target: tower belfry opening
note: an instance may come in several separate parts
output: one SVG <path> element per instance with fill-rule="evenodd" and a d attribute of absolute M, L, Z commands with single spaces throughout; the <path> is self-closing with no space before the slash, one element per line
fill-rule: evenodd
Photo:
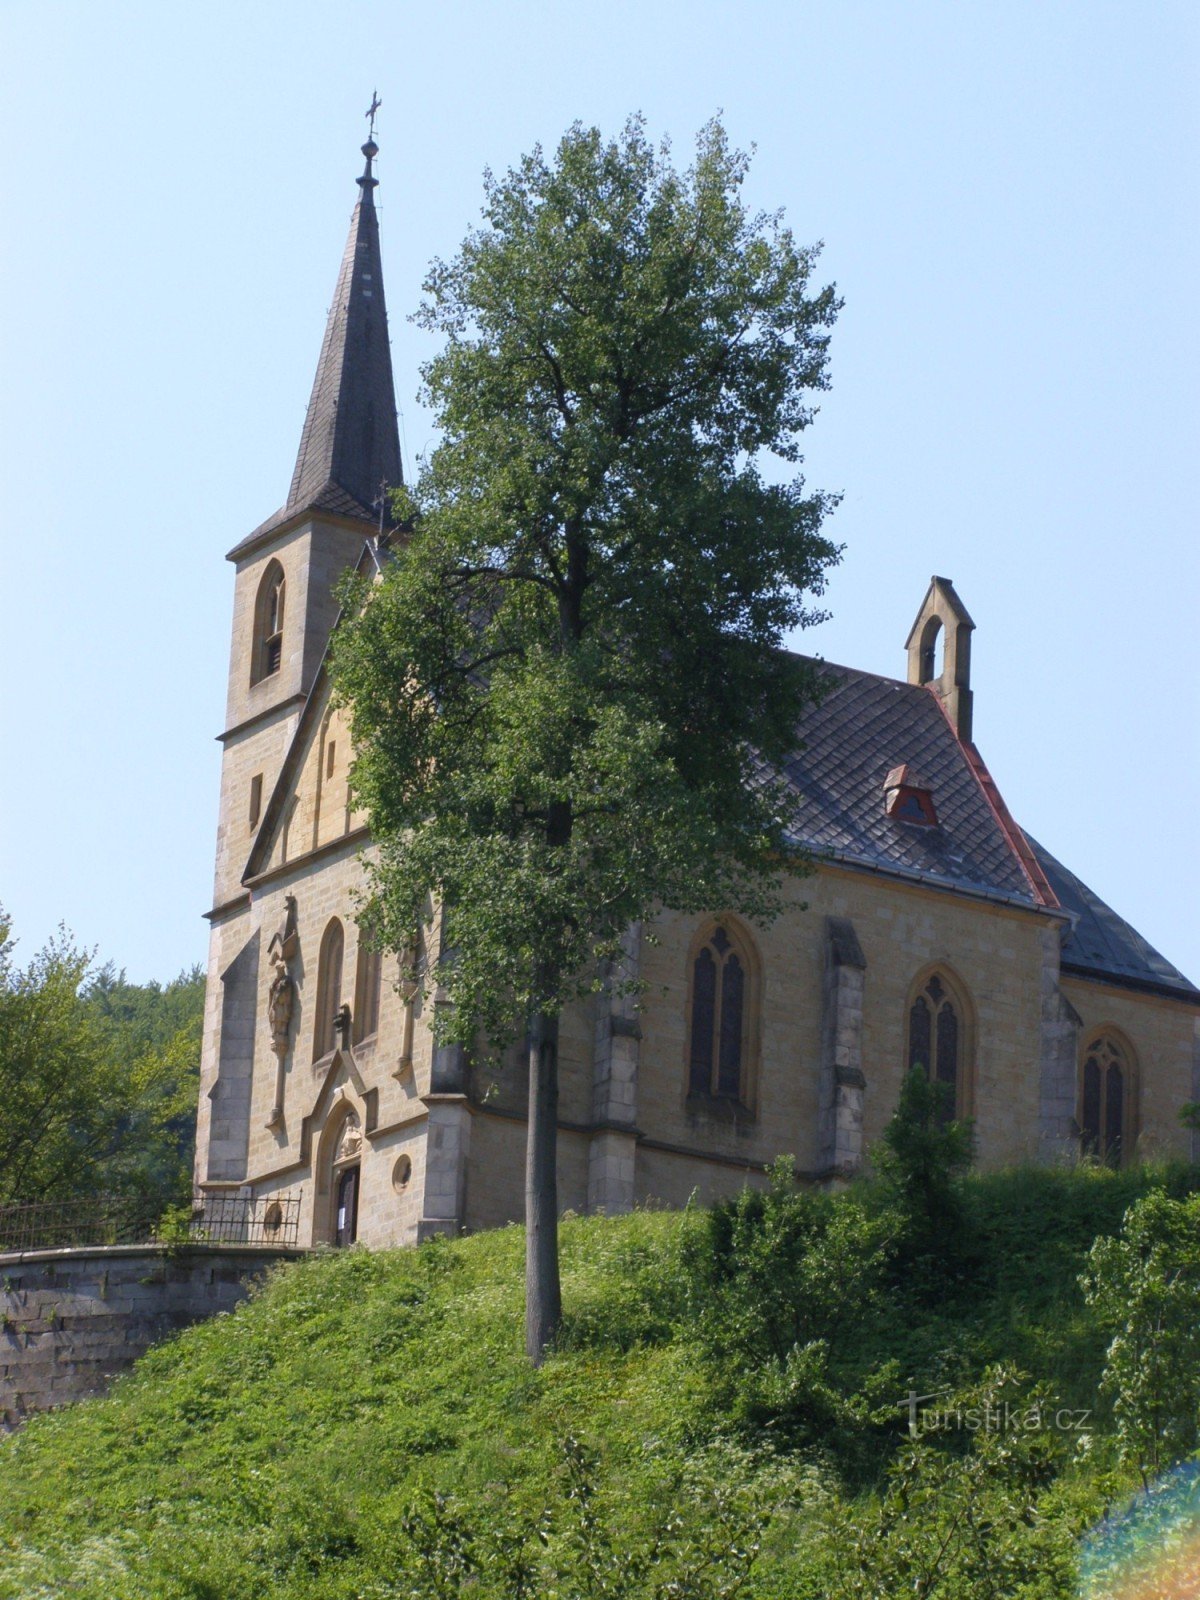
<path fill-rule="evenodd" d="M 950 579 L 934 575 L 906 643 L 908 655 L 908 683 L 928 687 L 941 702 L 960 739 L 966 744 L 972 740 L 972 693 L 970 685 L 970 643 L 974 625 Z"/>

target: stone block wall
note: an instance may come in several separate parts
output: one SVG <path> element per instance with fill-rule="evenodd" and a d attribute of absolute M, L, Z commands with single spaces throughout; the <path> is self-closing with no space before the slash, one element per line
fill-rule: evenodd
<path fill-rule="evenodd" d="M 112 1378 L 129 1368 L 150 1346 L 196 1322 L 232 1309 L 248 1292 L 251 1284 L 277 1262 L 295 1257 L 296 1251 L 275 1248 L 199 1244 L 182 1247 L 147 1245 L 41 1250 L 0 1255 L 0 1431 L 12 1430 L 25 1416 L 102 1392 Z"/>

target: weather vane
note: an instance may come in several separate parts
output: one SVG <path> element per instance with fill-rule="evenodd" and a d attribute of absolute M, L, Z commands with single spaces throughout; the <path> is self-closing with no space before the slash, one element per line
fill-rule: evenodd
<path fill-rule="evenodd" d="M 374 137 L 375 117 L 381 105 L 381 102 L 377 95 L 377 91 L 373 90 L 372 102 L 368 110 L 365 114 L 369 120 L 369 137 L 373 141 Z"/>

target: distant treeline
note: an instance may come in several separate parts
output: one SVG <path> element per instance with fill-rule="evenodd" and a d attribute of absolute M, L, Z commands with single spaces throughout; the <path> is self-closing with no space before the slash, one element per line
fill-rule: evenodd
<path fill-rule="evenodd" d="M 101 967 L 63 931 L 22 966 L 7 919 L 0 913 L 0 1205 L 113 1195 L 135 1201 L 149 1212 L 186 1201 L 190 1195 L 204 987 L 199 965 L 166 983 L 131 984 L 111 963 Z"/>

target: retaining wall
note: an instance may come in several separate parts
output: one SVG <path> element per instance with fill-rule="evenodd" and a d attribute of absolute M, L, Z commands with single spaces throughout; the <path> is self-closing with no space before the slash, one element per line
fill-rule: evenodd
<path fill-rule="evenodd" d="M 9 1430 L 29 1414 L 99 1393 L 153 1344 L 191 1324 L 232 1308 L 247 1294 L 252 1282 L 278 1261 L 294 1258 L 299 1252 L 276 1247 L 192 1244 L 183 1246 L 143 1245 L 40 1250 L 0 1255 L 0 1430 Z"/>

